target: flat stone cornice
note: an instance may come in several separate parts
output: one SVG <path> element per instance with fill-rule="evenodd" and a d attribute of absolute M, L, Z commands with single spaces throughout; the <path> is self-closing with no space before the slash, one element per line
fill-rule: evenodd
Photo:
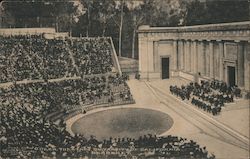
<path fill-rule="evenodd" d="M 138 34 L 139 32 L 139 40 L 143 40 L 144 39 L 150 41 L 156 41 L 164 39 L 167 40 L 169 39 L 174 40 L 206 40 L 210 41 L 214 40 L 219 41 L 217 40 L 223 41 L 221 40 L 230 41 L 250 41 L 250 21 L 245 21 L 247 22 L 227 23 L 218 24 L 200 25 L 195 26 L 177 27 L 155 27 L 143 26 L 139 27 Z"/>
<path fill-rule="evenodd" d="M 146 33 L 150 32 L 154 33 L 163 32 L 194 32 L 213 31 L 223 31 L 242 30 L 250 30 L 250 21 L 245 21 L 243 22 L 225 23 L 214 24 L 200 25 L 191 26 L 175 27 L 151 27 L 147 25 L 140 26 L 138 30 L 138 33 Z"/>

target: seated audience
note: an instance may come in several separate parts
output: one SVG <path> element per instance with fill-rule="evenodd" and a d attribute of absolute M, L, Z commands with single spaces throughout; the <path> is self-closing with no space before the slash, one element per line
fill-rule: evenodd
<path fill-rule="evenodd" d="M 40 36 L 34 36 L 23 36 L 5 37 L 1 37 L 0 50 L 0 83 L 27 80 L 46 79 L 44 80 L 51 79 L 78 76 L 82 77 L 87 75 L 108 73 L 112 71 L 113 66 L 111 45 L 108 38 L 86 38 L 66 40 L 58 39 L 46 39 Z"/>
<path fill-rule="evenodd" d="M 201 81 L 201 84 L 195 83 L 192 82 L 185 86 L 182 85 L 181 87 L 174 86 L 170 86 L 170 92 L 183 100 L 188 100 L 192 97 L 191 103 L 199 108 L 203 109 L 203 110 L 213 114 L 213 115 L 217 115 L 221 112 L 221 108 L 227 103 L 234 102 L 234 97 L 240 97 L 241 95 L 241 91 L 237 86 L 229 87 L 225 82 L 216 80 L 212 80 L 211 82 L 207 81 Z"/>

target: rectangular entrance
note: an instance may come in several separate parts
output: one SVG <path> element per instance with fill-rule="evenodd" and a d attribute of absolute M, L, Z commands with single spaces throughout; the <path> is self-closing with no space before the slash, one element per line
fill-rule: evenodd
<path fill-rule="evenodd" d="M 161 59 L 162 69 L 162 79 L 169 79 L 169 58 L 163 58 Z"/>
<path fill-rule="evenodd" d="M 229 86 L 234 86 L 236 84 L 235 71 L 235 67 L 231 66 L 228 66 L 227 69 L 228 73 L 227 71 L 228 77 L 228 82 Z"/>

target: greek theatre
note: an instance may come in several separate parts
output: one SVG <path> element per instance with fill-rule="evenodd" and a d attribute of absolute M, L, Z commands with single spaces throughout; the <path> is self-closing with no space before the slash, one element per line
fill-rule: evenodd
<path fill-rule="evenodd" d="M 250 21 L 245 22 L 229 23 L 202 25 L 181 27 L 151 27 L 146 25 L 140 26 L 138 30 L 139 54 L 139 70 L 142 79 L 148 80 L 157 79 L 166 79 L 178 76 L 189 80 L 198 82 L 201 80 L 205 80 L 216 79 L 225 81 L 230 85 L 236 85 L 245 90 L 250 90 Z"/>

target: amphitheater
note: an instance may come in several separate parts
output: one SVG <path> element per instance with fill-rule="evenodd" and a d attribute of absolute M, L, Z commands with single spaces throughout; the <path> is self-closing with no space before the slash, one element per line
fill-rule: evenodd
<path fill-rule="evenodd" d="M 0 76 L 1 130 L 0 136 L 1 150 L 0 158 L 59 158 L 187 158 L 217 158 L 238 159 L 249 158 L 249 100 L 239 97 L 235 97 L 234 101 L 226 103 L 219 114 L 215 115 L 196 107 L 188 100 L 182 100 L 169 91 L 170 86 L 174 85 L 178 87 L 189 84 L 190 80 L 175 76 L 165 80 L 159 79 L 135 79 L 133 73 L 136 68 L 126 68 L 126 63 L 138 63 L 137 61 L 124 58 L 121 65 L 121 58 L 117 56 L 112 39 L 108 37 L 84 38 L 72 38 L 63 33 L 56 33 L 54 29 L 35 28 L 33 29 L 0 29 Z M 124 73 L 125 68 L 130 74 Z"/>

